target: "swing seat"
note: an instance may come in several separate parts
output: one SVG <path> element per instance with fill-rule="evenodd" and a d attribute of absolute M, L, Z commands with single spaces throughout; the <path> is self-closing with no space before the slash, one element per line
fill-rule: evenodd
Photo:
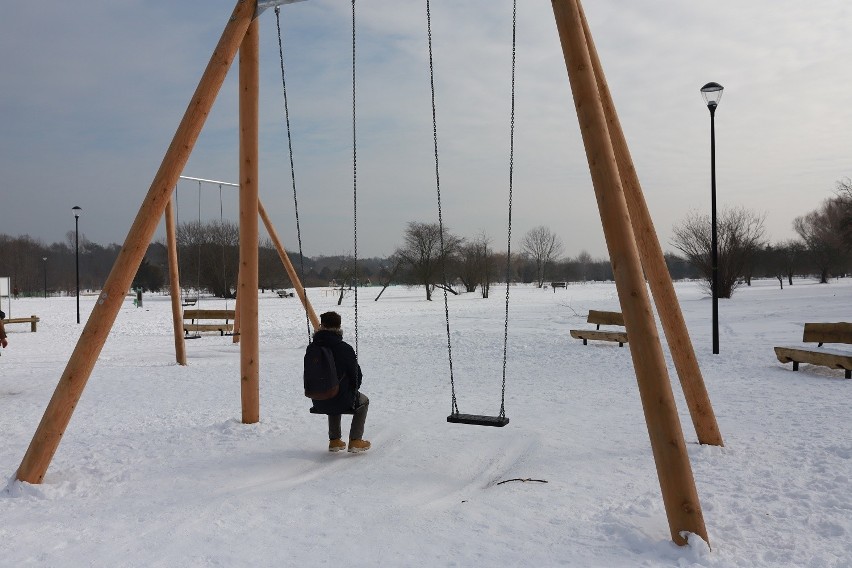
<path fill-rule="evenodd" d="M 447 417 L 447 422 L 452 423 L 475 425 L 485 426 L 502 427 L 509 423 L 509 418 L 502 416 L 491 416 L 453 413 Z"/>
<path fill-rule="evenodd" d="M 346 414 L 350 415 L 354 414 L 357 410 L 361 408 L 361 405 L 353 408 L 346 409 L 338 414 Z M 331 413 L 320 410 L 315 407 L 310 407 L 310 414 L 320 414 L 327 415 Z"/>

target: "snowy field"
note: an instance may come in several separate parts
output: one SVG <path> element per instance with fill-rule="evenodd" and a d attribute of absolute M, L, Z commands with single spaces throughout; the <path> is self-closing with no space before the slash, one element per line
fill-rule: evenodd
<path fill-rule="evenodd" d="M 775 359 L 772 346 L 801 344 L 803 322 L 852 320 L 852 278 L 821 285 L 800 280 L 780 291 L 776 281 L 760 281 L 720 303 L 721 355 L 710 354 L 710 302 L 693 282 L 676 285 L 726 447 L 699 446 L 670 359 L 669 367 L 712 549 L 694 536 L 684 548 L 671 542 L 628 347 L 599 342 L 585 346 L 569 337 L 569 329 L 586 327 L 588 309 L 619 310 L 614 284 L 573 285 L 555 292 L 517 286 L 512 294 L 505 429 L 446 424 L 451 401 L 442 300 L 426 303 L 422 289 L 391 288 L 375 303 L 378 288 L 361 289 L 359 301 L 359 355 L 371 403 L 366 432 L 374 447 L 365 454 L 328 454 L 325 417 L 311 415 L 301 389 L 301 361 L 308 334 L 299 300 L 261 296 L 261 423 L 240 424 L 239 349 L 228 337 L 210 336 L 187 342 L 189 366 L 175 365 L 169 299 L 147 294 L 139 310 L 128 297 L 42 485 L 15 482 L 16 471 L 83 326 L 75 325 L 75 298 L 13 299 L 11 316 L 40 315 L 38 333 L 21 324 L 8 326 L 10 346 L 0 356 L 0 459 L 6 480 L 0 491 L 0 565 L 68 567 L 349 566 L 852 567 L 852 384 L 840 371 L 803 364 L 797 373 Z M 450 298 L 454 370 L 461 413 L 497 414 L 500 403 L 504 289 L 495 287 L 488 301 L 473 293 Z M 317 313 L 336 308 L 336 297 L 309 290 Z M 353 295 L 341 305 L 347 339 L 352 340 Z M 82 297 L 84 323 L 96 298 Z M 548 483 L 499 482 L 515 478 L 541 479 Z M 224 307 L 224 301 L 209 299 L 201 307 Z"/>

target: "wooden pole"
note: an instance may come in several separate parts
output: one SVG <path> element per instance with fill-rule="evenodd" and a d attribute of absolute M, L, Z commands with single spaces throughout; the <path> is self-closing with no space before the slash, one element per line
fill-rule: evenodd
<path fill-rule="evenodd" d="M 173 320 L 175 351 L 177 364 L 187 366 L 186 348 L 183 327 L 183 318 L 181 302 L 181 294 L 176 234 L 175 211 L 174 205 L 175 199 L 173 194 L 166 205 L 165 214 L 170 288 L 171 292 L 170 296 Z"/>
<path fill-rule="evenodd" d="M 306 292 L 299 278 L 297 273 L 290 260 L 288 255 L 279 238 L 277 233 L 268 216 L 266 211 L 261 202 L 258 202 L 259 214 L 286 270 L 295 290 L 301 301 L 304 308 L 307 312 L 312 325 L 315 331 L 319 328 L 319 319 L 316 314 L 306 295 Z"/>
<path fill-rule="evenodd" d="M 93 310 L 86 324 L 17 472 L 17 480 L 38 484 L 42 481 L 124 300 L 125 295 L 140 264 L 180 175 L 187 161 L 230 66 L 254 14 L 256 3 L 238 0 L 235 7 L 153 181 Z"/>
<path fill-rule="evenodd" d="M 579 11 L 579 0 L 551 0 L 565 58 L 573 95 L 625 323 L 630 339 L 630 348 L 672 539 L 677 545 L 687 544 L 682 532 L 693 532 L 709 542 L 660 342 L 656 327 L 614 154 Z"/>
<path fill-rule="evenodd" d="M 614 149 L 631 222 L 642 262 L 654 299 L 699 442 L 703 444 L 723 446 L 723 441 L 674 288 L 657 235 L 625 137 L 582 6 L 579 6 L 584 32 L 608 125 L 609 134 Z"/>
<path fill-rule="evenodd" d="M 248 28 L 239 51 L 239 105 L 240 139 L 240 256 L 238 291 L 240 318 L 241 383 L 242 422 L 246 424 L 259 422 L 259 350 L 258 295 L 259 230 L 258 223 L 258 169 L 259 93 L 259 26 L 256 19 Z"/>

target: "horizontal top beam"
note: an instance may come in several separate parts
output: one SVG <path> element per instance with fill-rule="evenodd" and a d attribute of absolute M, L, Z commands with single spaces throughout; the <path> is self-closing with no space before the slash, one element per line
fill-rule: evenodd
<path fill-rule="evenodd" d="M 200 182 L 214 184 L 224 186 L 239 187 L 239 184 L 215 180 L 205 179 L 186 176 L 180 175 L 180 179 Z"/>
<path fill-rule="evenodd" d="M 263 11 L 270 7 L 275 7 L 284 4 L 290 4 L 303 1 L 305 0 L 258 0 L 254 17 L 258 18 Z"/>

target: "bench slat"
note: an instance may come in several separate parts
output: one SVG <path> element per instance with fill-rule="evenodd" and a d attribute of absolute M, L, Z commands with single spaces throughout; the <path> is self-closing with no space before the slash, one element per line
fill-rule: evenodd
<path fill-rule="evenodd" d="M 834 323 L 805 323 L 803 337 L 803 342 L 816 343 L 839 343 L 852 344 L 852 323 L 842 322 L 836 322 Z"/>
<path fill-rule="evenodd" d="M 577 339 L 581 339 L 585 341 L 590 339 L 595 340 L 615 341 L 621 344 L 628 343 L 628 339 L 627 332 L 617 331 L 595 330 L 570 330 L 570 335 Z"/>
<path fill-rule="evenodd" d="M 837 369 L 852 370 L 852 352 L 848 353 L 832 350 L 786 347 L 774 347 L 777 358 L 780 362 L 785 363 L 791 362 L 798 363 L 806 363 L 819 365 Z"/>
<path fill-rule="evenodd" d="M 40 320 L 39 316 L 33 315 L 29 317 L 19 318 L 10 318 L 2 320 L 4 325 L 6 324 L 29 323 L 31 327 L 31 332 L 37 332 L 37 324 Z"/>
<path fill-rule="evenodd" d="M 621 312 L 615 312 L 590 310 L 586 323 L 602 325 L 615 325 L 624 326 L 623 316 Z"/>
<path fill-rule="evenodd" d="M 215 319 L 221 319 L 223 320 L 234 319 L 235 315 L 235 310 L 229 309 L 230 310 L 210 309 L 191 309 L 189 310 L 184 310 L 183 317 L 184 320 L 192 319 L 196 320 Z"/>

